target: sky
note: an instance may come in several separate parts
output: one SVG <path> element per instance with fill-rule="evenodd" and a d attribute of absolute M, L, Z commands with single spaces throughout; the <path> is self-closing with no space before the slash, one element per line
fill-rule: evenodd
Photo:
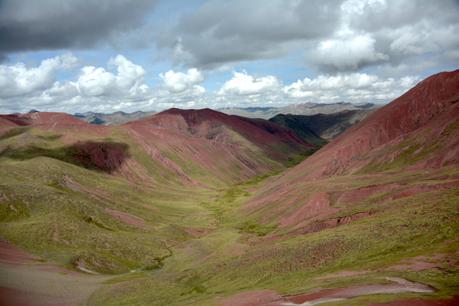
<path fill-rule="evenodd" d="M 459 68 L 459 0 L 233 0 L 12 0 L 0 0 L 0 113 L 26 112 L 32 109 L 43 111 L 83 112 L 146 111 L 179 108 L 279 106 L 309 102 L 322 103 L 344 102 L 363 103 L 388 103 L 431 74 Z"/>

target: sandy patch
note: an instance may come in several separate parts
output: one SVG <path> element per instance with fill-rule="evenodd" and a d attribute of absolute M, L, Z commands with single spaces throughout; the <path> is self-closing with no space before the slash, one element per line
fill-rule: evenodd
<path fill-rule="evenodd" d="M 328 194 L 321 192 L 322 193 L 317 193 L 311 197 L 307 203 L 295 210 L 295 212 L 286 217 L 284 217 L 280 220 L 279 225 L 283 228 L 296 225 L 297 227 L 301 227 L 305 223 L 313 219 L 317 219 L 329 215 L 338 211 L 339 210 L 330 206 L 330 198 Z"/>
<path fill-rule="evenodd" d="M 385 303 L 371 304 L 371 306 L 408 306 L 406 305 L 415 306 L 455 306 L 459 305 L 459 295 L 457 295 L 449 299 L 439 299 L 435 300 L 431 299 L 430 300 L 424 299 L 412 299 L 402 300 Z"/>
<path fill-rule="evenodd" d="M 141 218 L 128 213 L 115 210 L 109 208 L 105 208 L 105 211 L 113 217 L 126 224 L 139 228 L 144 229 L 145 227 L 145 220 Z"/>
<path fill-rule="evenodd" d="M 15 264 L 23 264 L 31 262 L 38 260 L 38 258 L 24 252 L 8 242 L 4 240 L 0 239 L 0 263 Z"/>
<path fill-rule="evenodd" d="M 383 294 L 394 294 L 407 292 L 422 293 L 430 293 L 434 292 L 433 288 L 423 284 L 411 282 L 402 278 L 390 277 L 385 278 L 393 283 L 387 284 L 383 284 L 365 285 L 343 288 L 329 289 L 310 294 L 283 297 L 287 301 L 281 305 L 301 305 L 305 306 L 322 304 L 327 302 L 343 300 L 364 295 Z"/>
<path fill-rule="evenodd" d="M 324 275 L 324 276 L 317 277 L 316 279 L 322 280 L 326 280 L 330 279 L 346 277 L 352 277 L 357 276 L 364 275 L 370 272 L 371 271 L 365 270 L 361 270 L 363 271 L 342 271 L 334 273 Z"/>
<path fill-rule="evenodd" d="M 248 306 L 271 305 L 281 305 L 275 302 L 282 298 L 275 291 L 269 290 L 256 290 L 254 291 L 250 291 L 238 293 L 229 297 L 223 298 L 218 298 L 217 301 L 219 305 L 224 306 Z"/>

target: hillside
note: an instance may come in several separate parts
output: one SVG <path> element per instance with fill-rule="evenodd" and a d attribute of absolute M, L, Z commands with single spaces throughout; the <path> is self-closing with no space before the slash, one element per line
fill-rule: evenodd
<path fill-rule="evenodd" d="M 271 121 L 294 130 L 297 134 L 302 135 L 305 140 L 309 139 L 313 142 L 325 144 L 324 140 L 330 140 L 336 137 L 345 131 L 353 125 L 361 121 L 375 110 L 375 108 L 365 110 L 348 110 L 327 114 L 303 115 L 279 114 L 274 117 L 269 119 Z M 319 139 L 314 140 L 318 135 Z"/>
<path fill-rule="evenodd" d="M 374 112 L 297 165 L 292 166 L 315 148 L 289 130 L 271 121 L 228 115 L 208 109 L 198 110 L 172 109 L 119 126 L 92 125 L 65 114 L 45 113 L 1 116 L 0 157 L 0 237 L 0 288 L 9 302 L 18 301 L 26 305 L 40 304 L 136 305 L 309 305 L 325 303 L 334 305 L 457 305 L 459 289 L 459 253 L 457 206 L 459 202 L 459 74 L 458 70 L 439 74 L 426 79 L 397 99 Z"/>

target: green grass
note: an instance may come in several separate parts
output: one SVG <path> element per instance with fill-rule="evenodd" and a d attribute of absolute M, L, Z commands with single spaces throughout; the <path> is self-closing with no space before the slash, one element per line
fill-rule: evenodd
<path fill-rule="evenodd" d="M 305 293 L 316 289 L 385 282 L 384 276 L 397 276 L 431 285 L 437 289 L 433 297 L 446 297 L 459 292 L 457 265 L 441 262 L 441 269 L 417 272 L 384 270 L 410 257 L 441 253 L 453 258 L 459 248 L 457 237 L 459 230 L 459 188 L 417 194 L 396 200 L 384 200 L 389 196 L 412 186 L 448 182 L 459 173 L 458 167 L 435 170 L 428 174 L 412 171 L 396 171 L 420 148 L 415 144 L 406 144 L 406 150 L 391 167 L 391 172 L 351 175 L 298 183 L 289 187 L 297 191 L 294 205 L 281 212 L 276 210 L 287 198 L 267 204 L 260 210 L 248 214 L 244 207 L 254 196 L 259 196 L 272 181 L 279 178 L 280 164 L 272 161 L 266 172 L 246 180 L 235 178 L 236 171 L 218 180 L 209 176 L 204 179 L 210 186 L 186 185 L 172 172 L 155 161 L 127 135 L 115 129 L 109 140 L 128 144 L 131 162 L 122 173 L 114 175 L 85 168 L 68 160 L 61 138 L 35 130 L 29 130 L 2 140 L 2 144 L 11 147 L 0 156 L 0 235 L 29 252 L 45 259 L 74 269 L 77 262 L 89 269 L 112 276 L 91 295 L 88 305 L 215 305 L 218 298 L 248 290 L 271 289 L 283 294 Z M 326 218 L 351 215 L 358 212 L 373 211 L 372 215 L 347 224 L 303 235 L 293 235 L 290 228 L 278 228 L 279 217 L 293 211 L 317 191 L 331 194 L 333 205 L 340 192 L 367 186 L 399 182 L 400 188 L 375 194 L 362 201 L 340 205 L 340 212 Z M 107 212 L 107 208 L 142 218 L 145 226 L 137 227 L 116 219 Z M 347 270 L 369 270 L 367 274 L 352 277 L 321 279 L 324 275 Z M 386 301 L 399 297 L 419 296 L 414 294 L 361 297 L 350 302 Z M 204 172 L 197 163 L 186 168 L 187 174 L 196 179 L 202 178 Z M 77 140 L 110 141 L 81 134 Z M 179 164 L 183 163 L 172 150 L 167 156 Z M 192 236 L 193 231 L 202 231 L 201 235 Z M 291 164 L 299 162 L 306 157 L 301 156 Z"/>
<path fill-rule="evenodd" d="M 164 305 L 171 303 L 175 305 L 214 305 L 216 297 L 230 295 L 240 291 L 268 288 L 284 294 L 298 294 L 322 287 L 328 288 L 385 282 L 384 276 L 396 276 L 431 285 L 438 290 L 433 296 L 440 298 L 449 296 L 458 292 L 459 284 L 457 267 L 445 267 L 442 271 L 406 272 L 385 271 L 380 269 L 397 264 L 402 260 L 420 255 L 443 253 L 453 255 L 459 247 L 456 239 L 459 226 L 457 208 L 459 190 L 454 189 L 447 191 L 436 191 L 384 203 L 373 216 L 334 228 L 266 243 L 253 243 L 253 237 L 258 237 L 261 223 L 241 222 L 246 226 L 246 230 L 238 233 L 232 230 L 241 218 L 237 213 L 238 199 L 248 197 L 242 191 L 225 193 L 216 203 L 233 203 L 221 215 L 226 216 L 215 233 L 187 243 L 187 247 L 176 249 L 176 255 L 166 261 L 163 272 L 143 275 L 134 281 L 119 281 L 114 288 L 106 287 L 101 291 L 94 294 L 90 304 L 122 305 L 127 302 L 137 305 L 147 304 Z M 360 276 L 325 280 L 316 278 L 336 271 L 369 270 L 368 274 Z M 177 280 L 183 274 L 193 272 L 204 290 L 194 290 Z M 147 289 L 168 278 L 176 279 L 175 287 L 172 282 L 159 293 L 154 292 L 146 293 Z M 351 302 L 384 301 L 395 299 L 392 295 L 361 297 Z M 419 296 L 415 294 L 398 294 L 398 298 Z M 230 252 L 239 245 L 245 252 Z M 372 206 L 372 202 L 361 205 Z M 251 240 L 253 245 L 246 245 Z M 124 294 L 117 294 L 120 289 Z M 271 227 L 268 232 L 276 229 Z"/>

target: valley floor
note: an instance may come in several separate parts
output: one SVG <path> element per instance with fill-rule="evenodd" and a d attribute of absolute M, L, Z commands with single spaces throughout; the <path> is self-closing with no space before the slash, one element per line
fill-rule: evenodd
<path fill-rule="evenodd" d="M 156 265 L 134 268 L 129 272 L 93 275 L 79 272 L 54 260 L 55 265 L 21 251 L 6 242 L 0 242 L 0 275 L 1 305 L 45 305 L 78 304 L 97 305 L 379 305 L 400 305 L 422 303 L 418 305 L 457 305 L 459 289 L 459 221 L 458 214 L 459 192 L 459 169 L 455 167 L 421 173 L 414 171 L 343 176 L 304 183 L 304 191 L 330 194 L 332 211 L 310 224 L 327 224 L 327 226 L 293 228 L 280 226 L 273 206 L 258 210 L 248 208 L 247 203 L 268 181 L 277 179 L 278 175 L 256 178 L 244 183 L 198 195 L 187 194 L 189 199 L 175 199 L 170 212 L 177 224 L 181 224 L 190 236 L 181 240 L 164 236 L 165 245 L 155 257 Z M 15 238 L 9 226 L 2 223 L 3 233 Z M 145 226 L 144 232 L 154 231 L 164 233 L 171 231 Z M 97 259 L 90 267 L 88 258 L 80 266 L 87 270 L 97 265 Z M 153 220 L 156 210 L 150 209 L 152 216 L 142 215 L 143 220 Z M 185 208 L 192 203 L 193 209 Z"/>

